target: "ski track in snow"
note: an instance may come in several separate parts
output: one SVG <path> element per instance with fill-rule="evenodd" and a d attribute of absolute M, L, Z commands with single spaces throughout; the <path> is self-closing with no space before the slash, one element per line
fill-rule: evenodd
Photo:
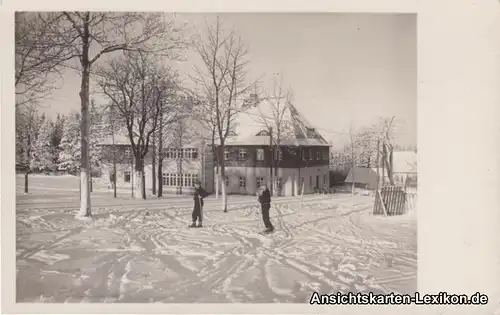
<path fill-rule="evenodd" d="M 302 209 L 297 199 L 292 203 L 277 198 L 271 209 L 271 219 L 276 229 L 272 235 L 258 234 L 263 229 L 260 211 L 252 198 L 230 200 L 227 214 L 220 211 L 216 202 L 207 202 L 204 214 L 204 229 L 189 229 L 192 207 L 189 200 L 161 204 L 158 200 L 149 204 L 116 206 L 96 203 L 94 210 L 94 221 L 84 222 L 74 220 L 72 211 L 47 202 L 30 208 L 25 204 L 17 213 L 17 302 L 172 302 L 179 303 L 200 302 L 288 302 L 307 303 L 313 290 L 322 293 L 371 291 L 379 293 L 391 291 L 410 293 L 416 290 L 417 251 L 416 238 L 416 217 L 409 215 L 385 218 L 372 215 L 373 197 L 337 195 L 333 197 L 305 197 Z"/>

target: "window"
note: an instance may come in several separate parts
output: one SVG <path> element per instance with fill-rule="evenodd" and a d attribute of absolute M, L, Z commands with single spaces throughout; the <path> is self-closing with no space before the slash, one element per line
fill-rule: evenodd
<path fill-rule="evenodd" d="M 183 180 L 183 187 L 189 187 L 193 186 L 192 183 L 192 174 L 182 174 Z"/>
<path fill-rule="evenodd" d="M 201 180 L 199 178 L 199 174 L 195 174 L 194 173 L 193 178 L 192 186 L 194 186 L 194 182 Z"/>
<path fill-rule="evenodd" d="M 328 160 L 328 152 L 323 152 L 323 160 Z"/>
<path fill-rule="evenodd" d="M 239 149 L 239 160 L 246 160 L 247 156 L 247 150 L 245 149 Z"/>
<path fill-rule="evenodd" d="M 228 187 L 229 187 L 229 177 L 226 177 L 225 180 L 225 186 Z"/>
<path fill-rule="evenodd" d="M 192 159 L 198 159 L 198 149 L 194 148 L 193 150 L 192 148 Z"/>
<path fill-rule="evenodd" d="M 184 149 L 184 157 L 187 159 L 192 159 L 192 149 L 190 148 L 186 148 L 188 149 Z"/>
<path fill-rule="evenodd" d="M 316 152 L 316 160 L 320 160 L 321 158 L 321 152 Z"/>
<path fill-rule="evenodd" d="M 163 185 L 168 186 L 167 182 L 168 178 L 166 173 L 163 173 L 162 176 L 162 181 Z"/>
<path fill-rule="evenodd" d="M 170 154 L 170 158 L 175 159 L 177 158 L 177 149 L 171 148 L 170 150 L 169 148 Z"/>
<path fill-rule="evenodd" d="M 305 147 L 302 151 L 302 160 L 304 161 L 308 160 L 308 150 L 306 150 Z"/>
<path fill-rule="evenodd" d="M 275 187 L 278 189 L 282 189 L 282 179 L 280 178 L 276 178 L 275 183 Z"/>
<path fill-rule="evenodd" d="M 280 162 L 283 158 L 283 153 L 281 149 L 278 149 L 278 159 Z"/>
<path fill-rule="evenodd" d="M 264 149 L 257 149 L 257 161 L 264 161 Z"/>
<path fill-rule="evenodd" d="M 246 188 L 246 178 L 244 177 L 239 177 L 239 188 Z"/>
<path fill-rule="evenodd" d="M 224 158 L 225 160 L 229 160 L 229 152 L 230 151 L 226 150 L 224 152 Z"/>
<path fill-rule="evenodd" d="M 324 174 L 323 177 L 323 184 L 326 185 L 327 185 L 327 174 Z"/>
<path fill-rule="evenodd" d="M 131 181 L 131 175 L 130 171 L 126 171 L 125 173 L 124 171 L 124 181 L 127 182 L 127 183 Z"/>
<path fill-rule="evenodd" d="M 264 177 L 257 177 L 256 180 L 256 187 L 259 188 L 263 186 L 265 182 L 264 179 L 265 181 Z"/>
<path fill-rule="evenodd" d="M 309 148 L 309 155 L 308 153 L 309 160 L 313 160 L 313 155 L 312 148 Z"/>

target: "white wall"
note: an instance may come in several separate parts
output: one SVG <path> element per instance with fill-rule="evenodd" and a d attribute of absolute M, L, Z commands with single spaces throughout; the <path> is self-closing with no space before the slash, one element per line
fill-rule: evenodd
<path fill-rule="evenodd" d="M 131 187 L 131 182 L 125 182 L 124 178 L 124 174 L 126 171 L 131 172 L 131 180 L 133 180 L 135 176 L 135 173 L 130 170 L 132 170 L 131 165 L 127 164 L 121 164 L 117 163 L 116 167 L 117 173 L 116 179 L 117 187 Z M 113 169 L 113 165 L 111 164 L 103 164 L 101 167 L 101 173 L 102 171 L 101 177 L 103 180 L 107 181 L 111 180 L 109 176 Z"/>
<path fill-rule="evenodd" d="M 304 179 L 304 193 L 307 194 L 314 193 L 314 189 L 316 186 L 316 176 L 319 176 L 319 180 L 318 187 L 321 188 L 328 188 L 329 184 L 328 180 L 329 170 L 329 166 L 320 166 L 316 167 L 300 168 L 300 177 Z M 298 193 L 300 194 L 300 187 L 298 187 Z M 311 183 L 311 177 L 312 179 L 312 186 Z M 325 180 L 325 175 L 326 177 L 326 183 Z M 300 183 L 300 178 L 298 182 Z"/>
<path fill-rule="evenodd" d="M 291 168 L 278 168 L 278 177 L 280 177 L 282 181 L 282 190 L 280 195 L 285 196 L 297 196 L 301 194 L 300 188 L 300 177 L 305 177 L 304 178 L 305 182 L 304 189 L 305 194 L 313 193 L 316 186 L 316 176 L 319 176 L 319 188 L 328 188 L 329 184 L 328 179 L 329 166 L 322 166 L 320 167 L 300 168 L 300 176 L 299 178 L 299 169 Z M 258 167 L 254 168 L 250 167 L 231 166 L 226 168 L 226 174 L 229 180 L 228 194 L 249 194 L 253 195 L 257 192 L 256 181 L 256 177 L 263 177 L 267 184 L 269 177 L 269 168 Z M 239 189 L 239 177 L 246 177 L 246 189 Z M 310 184 L 310 178 L 312 176 L 313 180 L 312 187 Z"/>

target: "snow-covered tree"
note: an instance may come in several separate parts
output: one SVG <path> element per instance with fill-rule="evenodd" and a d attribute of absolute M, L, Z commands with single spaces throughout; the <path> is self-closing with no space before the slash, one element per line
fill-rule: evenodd
<path fill-rule="evenodd" d="M 34 144 L 31 153 L 31 169 L 41 171 L 54 171 L 56 167 L 53 160 L 51 144 L 52 123 L 50 120 L 46 119 L 42 125 L 37 140 Z"/>
<path fill-rule="evenodd" d="M 90 163 L 91 169 L 95 170 L 96 168 L 100 167 L 103 153 L 102 148 L 99 144 L 106 135 L 107 129 L 105 125 L 105 118 L 103 110 L 95 104 L 95 103 L 92 99 L 91 104 L 89 112 L 90 120 L 89 131 L 90 129 L 89 145 L 90 159 Z"/>
<path fill-rule="evenodd" d="M 30 172 L 32 171 L 31 166 L 32 149 L 37 140 L 41 125 L 42 125 L 45 120 L 45 116 L 37 111 L 36 107 L 32 105 L 20 107 L 16 107 L 16 167 L 22 168 L 24 172 L 24 192 L 28 194 L 28 177 Z"/>
<path fill-rule="evenodd" d="M 63 135 L 59 147 L 59 168 L 73 174 L 79 171 L 81 150 L 80 149 L 80 114 L 77 112 L 73 112 L 67 119 L 63 129 Z"/>
<path fill-rule="evenodd" d="M 80 126 L 81 122 L 81 116 L 79 112 L 73 112 L 67 119 L 64 125 L 63 132 L 59 147 L 59 168 L 66 170 L 71 173 L 75 173 L 78 172 L 80 166 L 81 152 L 81 130 Z M 90 163 L 93 169 L 100 167 L 102 156 L 102 151 L 100 146 L 98 145 L 104 136 L 105 130 L 103 123 L 103 115 L 101 110 L 92 102 L 89 113 L 90 115 L 90 134 L 89 141 Z"/>

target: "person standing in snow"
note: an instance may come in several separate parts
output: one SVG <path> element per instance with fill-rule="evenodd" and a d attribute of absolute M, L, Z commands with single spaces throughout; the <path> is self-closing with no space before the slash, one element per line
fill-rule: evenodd
<path fill-rule="evenodd" d="M 261 193 L 258 198 L 258 199 L 261 205 L 261 208 L 263 220 L 266 230 L 263 232 L 272 232 L 274 231 L 274 227 L 271 222 L 270 219 L 270 215 L 269 213 L 271 205 L 271 195 L 269 190 L 266 184 L 263 184 Z"/>
<path fill-rule="evenodd" d="M 203 198 L 207 197 L 210 194 L 204 190 L 201 186 L 200 182 L 196 180 L 195 185 L 195 190 L 193 200 L 194 198 L 194 208 L 192 214 L 192 224 L 188 227 L 197 227 L 201 228 L 202 227 L 203 215 Z M 198 225 L 196 225 L 197 220 L 198 221 Z"/>
<path fill-rule="evenodd" d="M 108 188 L 113 189 L 114 189 L 115 181 L 115 176 L 114 171 L 112 171 L 109 173 L 109 177 L 110 185 L 108 185 Z"/>

